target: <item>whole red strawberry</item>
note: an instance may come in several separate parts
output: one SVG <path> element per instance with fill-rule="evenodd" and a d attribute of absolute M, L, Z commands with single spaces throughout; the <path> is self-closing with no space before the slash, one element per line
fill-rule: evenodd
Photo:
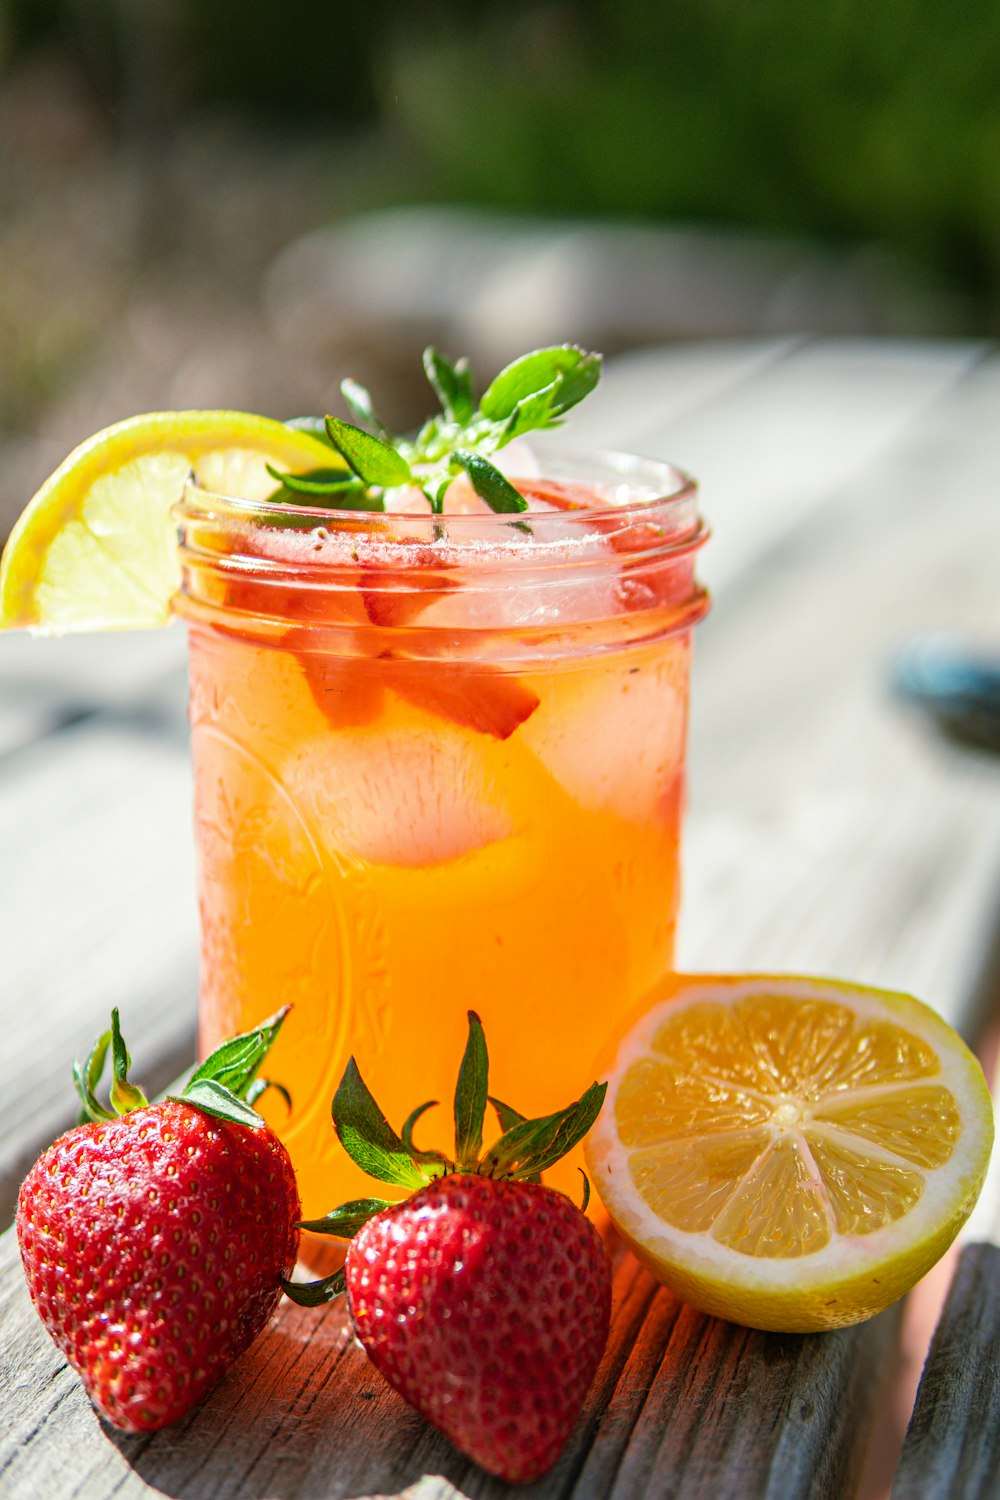
<path fill-rule="evenodd" d="M 281 1280 L 295 1264 L 300 1206 L 293 1170 L 285 1149 L 251 1105 L 267 1085 L 256 1075 L 285 1015 L 283 1011 L 255 1031 L 227 1042 L 196 1070 L 183 1094 L 150 1105 L 127 1077 L 129 1063 L 116 1013 L 85 1067 L 74 1067 L 87 1121 L 63 1135 L 37 1160 L 20 1190 L 16 1225 L 30 1295 L 43 1322 L 104 1416 L 120 1431 L 156 1430 L 178 1419 L 195 1406 L 266 1325 L 281 1294 Z M 113 1113 L 98 1102 L 95 1092 L 110 1045 L 114 1058 Z"/>
<path fill-rule="evenodd" d="M 375 1177 L 419 1190 L 402 1203 L 360 1199 L 302 1227 L 352 1238 L 343 1271 L 310 1286 L 285 1286 L 292 1298 L 313 1305 L 346 1290 L 355 1331 L 378 1370 L 409 1403 L 485 1469 L 510 1481 L 530 1482 L 553 1466 L 574 1425 L 606 1344 L 610 1316 L 611 1274 L 607 1253 L 595 1228 L 567 1196 L 541 1185 L 537 1177 L 582 1138 L 600 1109 L 606 1088 L 596 1084 L 572 1107 L 544 1119 L 529 1121 L 493 1099 L 504 1133 L 491 1149 L 482 1154 L 482 1131 L 487 1100 L 487 1055 L 481 1025 L 470 1011 L 470 1033 L 455 1098 L 456 1160 L 413 1146 L 412 1127 L 429 1104 L 413 1112 L 398 1138 L 384 1119 L 352 1060 L 333 1102 L 334 1123 L 341 1140 L 354 1159 Z"/>

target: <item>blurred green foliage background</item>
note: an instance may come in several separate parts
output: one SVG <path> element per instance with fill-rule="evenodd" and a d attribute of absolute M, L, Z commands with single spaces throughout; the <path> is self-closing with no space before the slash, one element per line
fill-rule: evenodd
<path fill-rule="evenodd" d="M 491 0 L 351 5 L 319 0 L 105 0 L 3 0 L 0 54 L 9 63 L 44 40 L 74 52 L 120 133 L 161 127 L 190 109 L 225 104 L 286 129 L 380 130 L 397 148 L 395 172 L 356 187 L 358 201 L 455 200 L 547 212 L 697 220 L 814 234 L 835 242 L 875 240 L 897 249 L 966 299 L 969 327 L 996 331 L 1000 317 L 1000 25 L 995 0 L 966 0 L 957 7 L 926 0 L 568 0 L 551 4 Z"/>
<path fill-rule="evenodd" d="M 0 0 L 0 454 L 11 516 L 68 445 L 137 408 L 228 406 L 286 414 L 333 402 L 344 369 L 378 386 L 388 418 L 402 429 L 420 415 L 419 348 L 434 340 L 485 365 L 535 341 L 578 338 L 608 352 L 672 338 L 1000 334 L 1000 27 L 995 0 L 823 0 L 341 0 Z"/>

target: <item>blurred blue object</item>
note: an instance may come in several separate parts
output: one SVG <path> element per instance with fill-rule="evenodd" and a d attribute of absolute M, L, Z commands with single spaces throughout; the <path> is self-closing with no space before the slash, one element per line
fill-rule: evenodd
<path fill-rule="evenodd" d="M 937 634 L 918 639 L 899 653 L 892 670 L 893 687 L 900 696 L 928 712 L 942 730 L 955 740 L 1000 752 L 1000 654 L 990 655 L 951 635 Z"/>

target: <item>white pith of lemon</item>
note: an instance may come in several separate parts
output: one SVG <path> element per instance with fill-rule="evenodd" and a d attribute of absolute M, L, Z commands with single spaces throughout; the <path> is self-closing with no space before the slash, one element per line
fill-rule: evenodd
<path fill-rule="evenodd" d="M 146 628 L 165 625 L 180 575 L 173 511 L 190 473 L 207 489 L 241 499 L 263 500 L 277 488 L 266 466 L 298 472 L 315 467 L 330 467 L 339 462 L 330 448 L 312 435 L 258 415 L 224 411 L 183 411 L 139 415 L 102 430 L 77 447 L 39 489 L 14 526 L 0 565 L 0 627 L 28 627 L 39 633 Z"/>
<path fill-rule="evenodd" d="M 985 1177 L 993 1135 L 993 1110 L 981 1067 L 955 1032 L 930 1009 L 912 997 L 834 981 L 783 976 L 672 976 L 649 998 L 649 1007 L 618 1045 L 604 1108 L 584 1148 L 593 1182 L 621 1234 L 656 1276 L 694 1307 L 753 1327 L 790 1331 L 820 1330 L 858 1322 L 898 1299 L 940 1258 L 970 1213 Z"/>

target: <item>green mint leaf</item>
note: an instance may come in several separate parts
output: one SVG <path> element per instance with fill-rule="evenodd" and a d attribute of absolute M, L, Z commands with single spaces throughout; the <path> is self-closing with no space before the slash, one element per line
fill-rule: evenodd
<path fill-rule="evenodd" d="M 519 513 L 528 509 L 527 501 L 496 467 L 480 454 L 469 450 L 456 450 L 453 457 L 469 477 L 475 491 L 496 513 Z"/>
<path fill-rule="evenodd" d="M 318 416 L 305 416 L 285 421 L 283 425 L 292 430 L 305 432 L 332 448 L 333 446 L 326 431 L 325 418 Z"/>
<path fill-rule="evenodd" d="M 589 1203 L 591 1195 L 590 1181 L 586 1173 L 580 1168 L 580 1174 L 583 1181 L 583 1185 L 582 1200 L 580 1206 L 581 1212 L 586 1213 Z"/>
<path fill-rule="evenodd" d="M 509 1129 L 489 1151 L 484 1162 L 490 1175 L 523 1178 L 544 1172 L 583 1138 L 599 1114 L 608 1085 L 594 1083 L 577 1102 L 552 1115 L 533 1120 L 525 1120 Z"/>
<path fill-rule="evenodd" d="M 297 495 L 316 496 L 338 495 L 342 492 L 366 488 L 360 480 L 344 468 L 316 469 L 300 473 L 282 472 L 267 462 L 265 466 L 270 475 L 285 489 Z"/>
<path fill-rule="evenodd" d="M 168 1096 L 221 1120 L 254 1128 L 265 1127 L 265 1121 L 257 1112 L 232 1090 L 209 1077 L 196 1082 L 192 1081 L 181 1095 Z"/>
<path fill-rule="evenodd" d="M 381 492 L 367 487 L 361 480 L 355 480 L 333 492 L 306 499 L 300 491 L 294 491 L 283 486 L 266 497 L 269 503 L 286 507 L 286 513 L 279 518 L 268 518 L 269 524 L 275 524 L 284 529 L 314 530 L 321 523 L 313 512 L 314 507 L 343 511 L 382 512 L 385 508 Z M 297 516 L 287 511 L 287 507 L 310 506 Z"/>
<path fill-rule="evenodd" d="M 387 443 L 357 427 L 333 417 L 326 417 L 326 428 L 331 441 L 351 468 L 366 485 L 373 485 L 383 488 L 406 484 L 411 478 L 410 467 L 406 459 Z"/>
<path fill-rule="evenodd" d="M 447 418 L 458 425 L 466 425 L 472 418 L 474 407 L 468 360 L 463 358 L 454 364 L 432 346 L 428 346 L 423 353 L 424 370 Z"/>
<path fill-rule="evenodd" d="M 337 508 L 384 510 L 381 491 L 411 484 L 421 489 L 434 513 L 441 513 L 449 478 L 463 468 L 480 497 L 498 514 L 518 514 L 528 508 L 526 501 L 491 462 L 488 456 L 523 433 L 557 425 L 564 413 L 594 388 L 600 376 L 601 357 L 568 344 L 533 351 L 508 365 L 493 381 L 476 409 L 467 359 L 452 360 L 431 345 L 423 351 L 424 370 L 441 406 L 441 412 L 425 421 L 414 439 L 394 439 L 375 414 L 370 393 L 356 381 L 346 380 L 340 386 L 354 423 L 327 416 L 323 427 L 326 440 L 346 462 L 357 480 L 345 480 L 334 470 L 319 468 L 303 474 L 287 474 L 273 468 L 268 470 L 283 488 L 269 498 L 294 508 L 297 495 L 320 498 Z M 302 418 L 289 425 L 315 433 L 315 419 Z M 294 528 L 299 524 L 291 513 L 281 523 Z M 513 523 L 526 531 L 527 523 Z"/>
<path fill-rule="evenodd" d="M 563 373 L 553 405 L 554 414 L 561 415 L 577 404 L 593 391 L 599 383 L 602 369 L 602 356 L 598 353 L 588 353 L 580 351 L 582 357 L 577 364 Z"/>
<path fill-rule="evenodd" d="M 405 1187 L 418 1188 L 425 1186 L 428 1179 L 416 1167 L 402 1141 L 391 1128 L 364 1082 L 353 1056 L 349 1061 L 332 1103 L 333 1122 L 338 1137 L 351 1159 L 366 1172 L 377 1179 Z"/>
<path fill-rule="evenodd" d="M 112 1034 L 110 1028 L 99 1036 L 84 1066 L 77 1061 L 73 1063 L 73 1076 L 81 1102 L 81 1108 L 78 1124 L 90 1121 L 106 1121 L 116 1118 L 115 1114 L 103 1106 L 96 1097 L 96 1089 L 103 1073 L 108 1050 L 111 1044 Z"/>
<path fill-rule="evenodd" d="M 518 403 L 558 381 L 567 394 L 553 403 L 555 411 L 562 412 L 581 399 L 598 382 L 601 356 L 590 354 L 573 344 L 549 347 L 526 354 L 505 367 L 492 382 L 481 399 L 480 408 L 483 415 L 493 421 L 506 420 Z"/>
<path fill-rule="evenodd" d="M 482 1023 L 474 1010 L 468 1010 L 468 1039 L 459 1070 L 454 1102 L 456 1164 L 459 1170 L 475 1170 L 482 1147 L 483 1126 L 488 1095 L 488 1053 Z"/>
<path fill-rule="evenodd" d="M 433 513 L 442 514 L 444 497 L 454 477 L 449 473 L 443 476 L 437 476 L 422 481 L 421 488 L 429 503 Z"/>
<path fill-rule="evenodd" d="M 344 1203 L 320 1219 L 299 1222 L 298 1227 L 316 1234 L 327 1235 L 343 1239 L 350 1239 L 374 1216 L 393 1205 L 387 1200 L 365 1198 Z"/>
<path fill-rule="evenodd" d="M 112 1012 L 111 1041 L 113 1072 L 113 1080 L 110 1095 L 111 1103 L 117 1114 L 121 1115 L 146 1106 L 148 1101 L 142 1090 L 130 1082 L 127 1075 L 131 1064 L 131 1059 L 121 1034 L 118 1011 L 116 1007 Z"/>
<path fill-rule="evenodd" d="M 365 386 L 350 378 L 341 381 L 340 388 L 344 401 L 358 425 L 390 446 L 392 442 L 391 434 L 375 414 L 370 394 Z"/>
<path fill-rule="evenodd" d="M 553 406 L 560 387 L 560 381 L 556 381 L 519 401 L 512 410 L 497 438 L 496 447 L 501 447 L 526 432 L 540 429 L 552 424 Z"/>
<path fill-rule="evenodd" d="M 311 1283 L 293 1283 L 283 1278 L 279 1278 L 282 1289 L 287 1297 L 296 1304 L 305 1307 L 318 1307 L 330 1302 L 343 1293 L 346 1285 L 345 1270 L 341 1268 L 328 1277 Z"/>
<path fill-rule="evenodd" d="M 191 1076 L 185 1094 L 197 1084 L 210 1081 L 218 1084 L 242 1099 L 246 1099 L 248 1092 L 273 1045 L 290 1008 L 286 1006 L 251 1030 L 225 1041 L 208 1056 L 195 1070 Z"/>
<path fill-rule="evenodd" d="M 412 1138 L 412 1133 L 418 1120 L 430 1109 L 438 1105 L 438 1101 L 432 1100 L 416 1107 L 407 1118 L 401 1130 L 401 1137 L 407 1151 L 413 1160 L 422 1163 L 439 1165 L 446 1168 L 453 1164 L 438 1150 L 423 1151 L 416 1147 Z"/>

